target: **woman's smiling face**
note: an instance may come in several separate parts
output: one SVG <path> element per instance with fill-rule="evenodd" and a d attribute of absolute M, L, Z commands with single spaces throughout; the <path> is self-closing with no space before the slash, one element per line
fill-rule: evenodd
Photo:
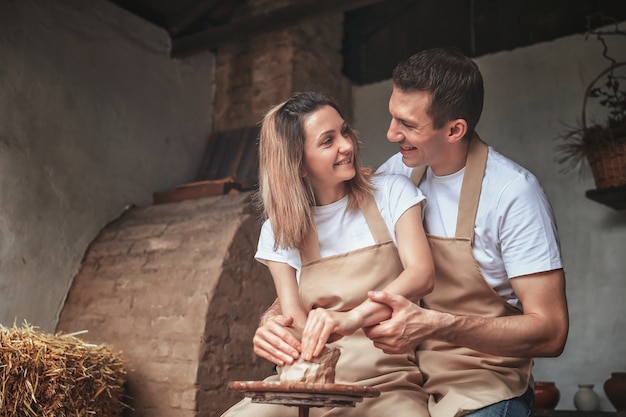
<path fill-rule="evenodd" d="M 304 164 L 305 174 L 312 187 L 318 205 L 325 205 L 338 200 L 346 195 L 346 189 L 345 182 L 355 177 L 354 158 L 354 143 L 346 123 L 336 110 L 330 106 L 322 106 L 307 117 L 304 122 Z"/>

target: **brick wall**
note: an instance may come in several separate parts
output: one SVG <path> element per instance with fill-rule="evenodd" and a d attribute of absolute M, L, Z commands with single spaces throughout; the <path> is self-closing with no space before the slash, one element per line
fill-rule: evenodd
<path fill-rule="evenodd" d="M 343 33 L 343 13 L 333 13 L 307 19 L 292 27 L 263 34 L 250 39 L 221 45 L 217 50 L 216 61 L 215 102 L 213 119 L 215 131 L 223 131 L 237 128 L 253 126 L 259 122 L 270 107 L 288 98 L 293 92 L 308 91 L 319 91 L 331 96 L 337 100 L 346 114 L 350 116 L 352 106 L 350 81 L 342 75 L 343 59 L 341 53 Z M 267 10 L 268 0 L 250 0 L 241 13 L 259 13 Z M 272 7 L 277 7 L 278 1 L 272 1 Z"/>
<path fill-rule="evenodd" d="M 219 416 L 227 407 L 241 398 L 241 394 L 225 389 L 229 380 L 259 380 L 272 372 L 272 365 L 253 354 L 251 341 L 260 315 L 275 297 L 274 287 L 266 267 L 253 260 L 260 224 L 251 206 L 249 192 L 132 209 L 105 228 L 91 245 L 70 290 L 58 324 L 58 330 L 67 333 L 83 330 L 90 332 L 79 337 L 88 342 L 109 344 L 121 351 L 127 363 L 130 403 L 135 410 L 131 416 L 166 417 Z"/>

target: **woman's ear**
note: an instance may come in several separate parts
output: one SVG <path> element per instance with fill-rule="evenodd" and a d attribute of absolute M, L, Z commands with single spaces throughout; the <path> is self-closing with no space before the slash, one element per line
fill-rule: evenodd
<path fill-rule="evenodd" d="M 456 119 L 448 122 L 448 138 L 449 142 L 455 142 L 460 140 L 467 134 L 468 128 L 466 120 L 462 119 Z"/>

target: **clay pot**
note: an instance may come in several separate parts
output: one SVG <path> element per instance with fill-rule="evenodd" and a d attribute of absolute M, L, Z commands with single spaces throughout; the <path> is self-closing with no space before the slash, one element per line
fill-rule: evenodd
<path fill-rule="evenodd" d="M 626 372 L 615 372 L 611 374 L 611 378 L 605 381 L 604 386 L 604 390 L 608 398 L 613 405 L 617 411 L 626 411 Z"/>
<path fill-rule="evenodd" d="M 537 409 L 554 409 L 558 403 L 560 398 L 560 392 L 556 386 L 554 382 L 548 381 L 535 381 L 534 385 L 535 407 Z"/>
<path fill-rule="evenodd" d="M 576 409 L 580 411 L 596 411 L 600 410 L 600 399 L 598 395 L 594 390 L 594 384 L 579 384 L 578 389 L 573 398 L 574 404 Z"/>

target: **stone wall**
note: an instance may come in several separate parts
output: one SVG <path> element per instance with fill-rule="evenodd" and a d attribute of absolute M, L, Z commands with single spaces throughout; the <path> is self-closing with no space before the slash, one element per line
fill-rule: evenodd
<path fill-rule="evenodd" d="M 121 351 L 127 363 L 130 405 L 136 410 L 128 415 L 147 417 L 175 417 L 216 416 L 242 397 L 240 393 L 227 391 L 226 384 L 232 380 L 254 380 L 263 378 L 272 372 L 272 364 L 257 357 L 252 350 L 252 339 L 260 315 L 275 297 L 274 287 L 266 267 L 253 260 L 260 223 L 250 203 L 250 192 L 131 209 L 120 218 L 106 227 L 88 249 L 79 272 L 74 281 L 61 315 L 57 330 L 66 333 L 88 330 L 81 338 L 87 342 L 108 344 Z"/>

